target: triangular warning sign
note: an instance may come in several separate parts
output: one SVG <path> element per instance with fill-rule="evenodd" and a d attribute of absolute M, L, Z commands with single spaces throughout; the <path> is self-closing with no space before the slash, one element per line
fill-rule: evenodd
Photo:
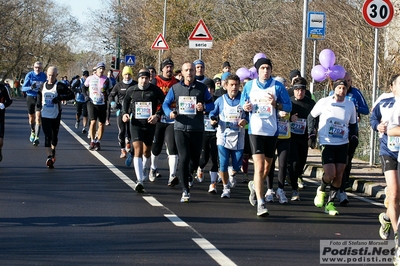
<path fill-rule="evenodd" d="M 113 70 L 113 74 L 114 78 L 117 78 L 119 75 L 121 71 L 119 70 Z"/>
<path fill-rule="evenodd" d="M 195 27 L 189 38 L 190 41 L 212 41 L 213 39 L 207 27 L 202 19 L 201 18 Z"/>
<path fill-rule="evenodd" d="M 151 49 L 160 50 L 168 50 L 169 48 L 169 47 L 166 41 L 161 33 L 160 33 L 152 45 Z"/>

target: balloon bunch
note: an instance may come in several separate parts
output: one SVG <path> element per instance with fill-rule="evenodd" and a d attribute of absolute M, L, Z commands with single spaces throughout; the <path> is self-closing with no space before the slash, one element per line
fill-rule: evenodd
<path fill-rule="evenodd" d="M 320 82 L 324 81 L 326 78 L 330 78 L 331 80 L 335 80 L 339 79 L 344 78 L 346 72 L 344 68 L 342 66 L 338 65 L 334 65 L 336 58 L 334 52 L 329 49 L 325 49 L 320 52 L 319 56 L 319 60 L 321 64 L 322 65 L 317 65 L 312 68 L 311 75 L 314 79 L 315 81 Z"/>
<path fill-rule="evenodd" d="M 239 76 L 240 80 L 242 81 L 247 78 L 254 79 L 258 78 L 258 75 L 257 70 L 254 66 L 248 69 L 244 67 L 239 68 L 236 72 L 236 75 Z M 257 53 L 253 58 L 253 63 L 255 64 L 259 58 L 267 58 L 265 54 L 261 53 Z"/>

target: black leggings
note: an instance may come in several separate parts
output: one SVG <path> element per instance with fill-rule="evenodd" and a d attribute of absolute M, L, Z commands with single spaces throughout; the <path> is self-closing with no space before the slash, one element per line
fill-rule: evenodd
<path fill-rule="evenodd" d="M 290 139 L 278 139 L 277 141 L 276 148 L 278 156 L 279 171 L 278 172 L 278 187 L 282 189 L 284 188 L 284 181 L 286 176 L 287 170 L 287 165 L 289 157 L 290 151 Z M 271 168 L 268 174 L 267 183 L 268 190 L 273 188 L 274 169 L 275 167 L 276 156 L 274 156 Z"/>
<path fill-rule="evenodd" d="M 179 153 L 178 152 L 174 137 L 174 124 L 172 124 L 157 122 L 156 126 L 152 148 L 152 154 L 156 156 L 160 155 L 163 146 L 164 140 L 165 140 L 169 155 L 176 155 Z"/>
<path fill-rule="evenodd" d="M 118 140 L 121 150 L 123 147 L 124 149 L 126 144 L 125 141 L 125 137 L 127 137 L 130 144 L 131 138 L 130 125 L 130 121 L 126 122 L 123 122 L 121 112 L 116 118 L 117 122 L 118 132 Z"/>
<path fill-rule="evenodd" d="M 210 171 L 213 172 L 217 172 L 218 170 L 218 151 L 216 141 L 217 143 L 216 136 L 216 132 L 206 132 L 208 131 L 204 132 L 202 148 L 200 160 L 199 165 L 201 169 L 204 169 L 208 162 L 211 155 L 211 157 L 212 165 Z"/>
<path fill-rule="evenodd" d="M 175 140 L 178 151 L 179 157 L 179 168 L 178 166 L 179 175 L 182 187 L 189 192 L 189 177 L 191 173 L 189 169 L 197 169 L 201 153 L 203 136 L 203 132 L 188 132 L 177 130 L 176 129 L 174 133 L 175 137 Z"/>
<path fill-rule="evenodd" d="M 45 147 L 57 146 L 58 140 L 58 134 L 60 125 L 61 115 L 61 110 L 57 118 L 48 118 L 42 117 L 42 127 L 45 137 Z"/>
<path fill-rule="evenodd" d="M 302 174 L 307 160 L 308 154 L 308 142 L 307 138 L 300 138 L 293 136 L 295 134 L 292 134 L 291 141 L 290 153 L 288 167 L 291 185 L 293 190 L 298 190 L 298 185 L 297 180 Z"/>

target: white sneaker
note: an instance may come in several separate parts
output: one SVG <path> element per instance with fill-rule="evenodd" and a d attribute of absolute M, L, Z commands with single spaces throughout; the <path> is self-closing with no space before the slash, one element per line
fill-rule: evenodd
<path fill-rule="evenodd" d="M 212 193 L 216 194 L 217 192 L 216 183 L 213 183 L 209 185 L 209 187 L 208 192 L 211 193 Z"/>
<path fill-rule="evenodd" d="M 342 191 L 341 193 L 339 190 L 338 195 L 339 193 L 339 199 L 340 205 L 347 205 L 349 202 L 349 200 L 348 200 L 346 192 Z"/>
<path fill-rule="evenodd" d="M 221 195 L 221 198 L 230 198 L 230 189 L 228 188 L 223 188 L 223 191 Z"/>
<path fill-rule="evenodd" d="M 190 200 L 190 193 L 188 193 L 185 189 L 182 194 L 182 196 L 180 202 L 189 202 Z"/>
<path fill-rule="evenodd" d="M 285 191 L 283 189 L 279 188 L 278 187 L 276 194 L 275 194 L 277 198 L 279 201 L 279 203 L 283 204 L 288 202 L 287 198 L 285 194 Z"/>
<path fill-rule="evenodd" d="M 273 195 L 274 194 L 276 193 L 272 190 L 274 189 L 268 189 L 265 195 L 265 198 L 266 202 L 274 202 Z"/>
<path fill-rule="evenodd" d="M 300 201 L 299 191 L 297 190 L 293 190 L 292 193 L 291 201 Z"/>
<path fill-rule="evenodd" d="M 298 179 L 298 188 L 302 189 L 307 186 L 306 185 L 305 183 L 304 183 L 302 178 L 300 176 Z"/>
<path fill-rule="evenodd" d="M 199 167 L 198 167 L 196 175 L 196 178 L 197 182 L 201 183 L 202 181 L 203 183 L 204 177 L 204 173 L 203 169 L 202 169 Z"/>
<path fill-rule="evenodd" d="M 156 177 L 156 170 L 154 169 L 150 169 L 149 178 L 150 181 L 153 182 L 155 181 Z"/>
<path fill-rule="evenodd" d="M 255 206 L 257 204 L 257 200 L 256 193 L 254 187 L 254 181 L 249 181 L 248 184 L 248 188 L 250 192 L 249 199 L 250 204 L 253 206 Z"/>

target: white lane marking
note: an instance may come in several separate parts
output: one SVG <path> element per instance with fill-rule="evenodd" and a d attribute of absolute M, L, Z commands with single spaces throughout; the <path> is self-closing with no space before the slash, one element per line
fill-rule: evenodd
<path fill-rule="evenodd" d="M 354 198 L 359 200 L 362 201 L 372 204 L 376 206 L 385 208 L 384 204 L 379 202 L 377 202 L 368 198 L 363 197 L 355 194 L 354 193 L 346 192 L 347 196 L 349 196 L 354 197 Z M 312 183 L 317 185 L 320 184 L 320 181 L 316 181 L 309 178 L 304 178 L 303 176 L 303 180 L 308 181 L 306 182 Z"/>
<path fill-rule="evenodd" d="M 204 251 L 220 265 L 232 266 L 237 265 L 234 263 L 207 240 L 203 238 L 192 238 L 192 240 L 198 244 Z M 105 158 L 96 151 L 92 151 L 91 154 L 94 156 L 106 166 L 118 177 L 130 187 L 134 190 L 136 183 L 123 173 Z M 174 214 L 164 214 L 164 216 L 172 222 L 175 226 L 182 227 L 188 227 L 192 229 L 196 234 L 200 236 L 194 229 L 176 215 Z M 61 120 L 61 125 L 83 146 L 88 149 L 88 145 L 86 141 L 85 141 L 72 130 Z M 151 196 L 142 196 L 151 206 L 164 207 L 161 203 Z"/>
<path fill-rule="evenodd" d="M 134 190 L 135 190 L 136 182 L 133 181 L 116 167 L 103 156 L 99 153 L 96 151 L 91 151 L 91 154 L 94 156 L 108 168 L 118 177 L 130 187 Z M 76 140 L 77 138 L 78 142 L 88 149 L 88 145 L 86 141 L 85 141 L 80 137 L 72 130 L 62 121 L 61 120 L 61 124 Z"/>
<path fill-rule="evenodd" d="M 164 214 L 164 216 L 170 220 L 175 226 L 182 227 L 189 227 L 189 225 L 178 217 L 177 215 L 173 214 Z"/>
<path fill-rule="evenodd" d="M 192 238 L 193 241 L 201 247 L 204 251 L 218 263 L 221 265 L 226 266 L 235 266 L 236 264 L 227 257 L 221 252 L 213 245 L 207 240 L 203 238 Z"/>
<path fill-rule="evenodd" d="M 143 196 L 144 199 L 152 206 L 159 207 L 163 207 L 163 205 L 157 200 L 153 197 L 151 196 Z"/>

